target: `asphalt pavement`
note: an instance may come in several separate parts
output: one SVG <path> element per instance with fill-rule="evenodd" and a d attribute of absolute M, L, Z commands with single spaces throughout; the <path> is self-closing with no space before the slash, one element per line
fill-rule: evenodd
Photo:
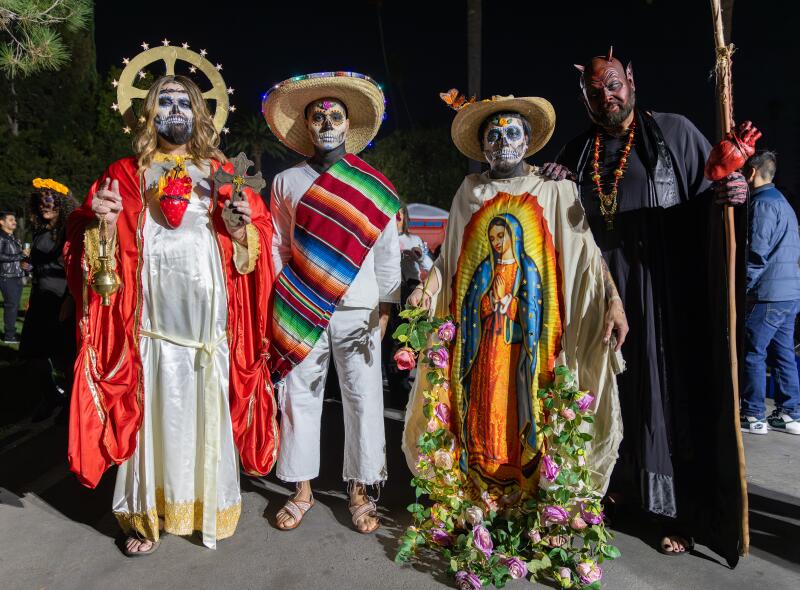
<path fill-rule="evenodd" d="M 376 535 L 361 535 L 352 529 L 341 474 L 342 445 L 341 406 L 334 401 L 325 404 L 322 453 L 323 472 L 314 484 L 316 504 L 296 531 L 282 532 L 272 526 L 273 517 L 291 490 L 272 477 L 257 479 L 242 476 L 243 512 L 236 534 L 209 551 L 197 539 L 167 535 L 153 556 L 128 559 L 119 550 L 120 534 L 110 508 L 115 472 L 107 473 L 96 490 L 87 490 L 68 471 L 66 463 L 66 426 L 58 419 L 32 425 L 27 419 L 0 430 L 0 583 L 2 590 L 187 589 L 321 589 L 386 590 L 452 588 L 452 582 L 444 572 L 421 564 L 398 565 L 393 562 L 398 538 L 410 520 L 404 507 L 414 500 L 400 446 L 402 424 L 395 413 L 386 418 L 388 459 L 390 478 L 379 499 L 383 526 Z M 771 432 L 768 436 L 745 435 L 748 462 L 752 537 L 752 553 L 731 571 L 720 558 L 700 545 L 692 556 L 668 557 L 656 553 L 644 527 L 633 533 L 618 532 L 616 542 L 623 556 L 606 567 L 604 587 L 610 590 L 723 589 L 800 590 L 800 436 Z M 517 581 L 506 588 L 530 588 L 530 582 Z"/>

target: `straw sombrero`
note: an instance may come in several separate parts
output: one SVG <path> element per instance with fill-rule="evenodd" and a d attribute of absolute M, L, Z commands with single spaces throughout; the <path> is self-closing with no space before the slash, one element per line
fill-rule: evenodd
<path fill-rule="evenodd" d="M 518 113 L 527 120 L 531 128 L 530 142 L 525 157 L 532 155 L 546 145 L 553 133 L 555 124 L 555 111 L 550 102 L 541 97 L 517 97 L 510 96 L 494 96 L 490 99 L 476 102 L 468 102 L 459 108 L 451 127 L 451 136 L 454 143 L 461 153 L 471 159 L 483 162 L 485 158 L 481 143 L 478 137 L 478 130 L 485 119 L 495 113 L 509 111 Z"/>
<path fill-rule="evenodd" d="M 326 97 L 335 98 L 346 105 L 349 121 L 349 129 L 346 141 L 346 152 L 356 154 L 362 151 L 377 134 L 383 118 L 385 103 L 381 87 L 368 76 L 353 72 L 340 71 L 316 73 L 293 77 L 277 84 L 266 94 L 262 102 L 262 112 L 270 128 L 277 138 L 288 147 L 305 156 L 312 156 L 315 150 L 305 123 L 305 109 L 309 103 Z"/>

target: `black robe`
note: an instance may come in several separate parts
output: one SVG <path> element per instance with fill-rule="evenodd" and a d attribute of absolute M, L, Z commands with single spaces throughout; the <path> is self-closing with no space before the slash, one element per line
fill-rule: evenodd
<path fill-rule="evenodd" d="M 612 228 L 608 230 L 591 177 L 595 127 L 574 139 L 564 147 L 556 160 L 578 174 L 579 190 L 588 221 L 624 303 L 630 330 L 622 351 L 628 368 L 618 377 L 624 432 L 620 456 L 610 488 L 637 495 L 643 510 L 675 520 L 672 531 L 697 537 L 733 564 L 738 560 L 740 537 L 740 486 L 732 388 L 727 349 L 724 236 L 722 230 L 722 208 L 714 204 L 709 182 L 702 177 L 710 144 L 691 122 L 681 115 L 638 112 L 634 146 L 618 188 L 618 210 Z M 605 193 L 609 192 L 628 135 L 618 138 L 603 135 L 599 167 Z"/>

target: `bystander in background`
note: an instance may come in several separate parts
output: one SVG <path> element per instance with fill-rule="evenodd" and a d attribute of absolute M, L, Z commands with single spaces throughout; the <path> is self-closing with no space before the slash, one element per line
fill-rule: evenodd
<path fill-rule="evenodd" d="M 23 285 L 24 271 L 21 264 L 27 255 L 20 242 L 14 235 L 17 226 L 16 215 L 10 211 L 1 211 L 0 216 L 0 291 L 3 297 L 4 321 L 3 342 L 7 344 L 15 344 L 19 342 L 15 327 Z"/>
<path fill-rule="evenodd" d="M 800 240 L 797 217 L 785 197 L 772 183 L 777 169 L 775 152 L 759 151 L 748 160 L 744 172 L 751 190 L 749 240 L 746 279 L 747 313 L 745 319 L 745 361 L 741 408 L 741 426 L 744 431 L 757 434 L 765 434 L 771 429 L 800 435 L 800 383 L 794 347 L 795 318 L 800 310 Z M 770 367 L 775 387 L 775 410 L 766 417 L 766 366 Z"/>
<path fill-rule="evenodd" d="M 398 370 L 392 359 L 397 345 L 391 336 L 401 323 L 398 314 L 411 292 L 427 275 L 433 265 L 433 260 L 429 254 L 428 247 L 421 237 L 410 233 L 409 228 L 407 207 L 403 206 L 396 214 L 396 221 L 401 251 L 401 302 L 392 313 L 382 345 L 382 353 L 384 372 L 388 385 L 389 395 L 385 402 L 385 406 L 398 409 L 405 409 L 412 382 L 410 372 Z"/>
<path fill-rule="evenodd" d="M 51 179 L 36 178 L 33 182 L 34 189 L 29 200 L 28 212 L 33 230 L 32 247 L 30 257 L 32 269 L 32 289 L 21 337 L 20 353 L 32 369 L 48 371 L 50 387 L 43 395 L 43 400 L 34 415 L 33 420 L 46 419 L 57 407 L 66 403 L 72 381 L 72 367 L 75 357 L 75 340 L 74 303 L 67 290 L 66 277 L 62 253 L 68 216 L 78 205 L 67 187 Z"/>

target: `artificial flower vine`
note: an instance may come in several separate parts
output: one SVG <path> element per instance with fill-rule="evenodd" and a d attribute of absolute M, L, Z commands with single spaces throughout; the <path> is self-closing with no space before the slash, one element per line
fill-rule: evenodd
<path fill-rule="evenodd" d="M 458 466 L 458 441 L 453 433 L 449 385 L 449 348 L 458 331 L 451 318 L 429 318 L 427 310 L 407 309 L 399 314 L 405 321 L 392 336 L 402 344 L 394 357 L 399 369 L 425 371 L 429 387 L 422 392 L 427 429 L 418 440 L 417 476 L 412 479 L 417 501 L 407 507 L 414 521 L 401 537 L 396 562 L 408 562 L 424 549 L 438 553 L 444 558 L 459 590 L 477 590 L 491 583 L 501 589 L 510 578 L 550 579 L 561 587 L 579 590 L 599 590 L 603 574 L 601 563 L 619 557 L 620 551 L 610 543 L 612 536 L 605 528 L 601 494 L 593 485 L 586 457 L 586 447 L 593 437 L 580 426 L 593 423 L 592 394 L 577 389 L 572 375 L 566 367 L 556 367 L 554 382 L 536 395 L 544 407 L 543 423 L 537 425 L 544 439 L 544 452 L 540 465 L 539 495 L 502 510 L 486 492 L 478 501 L 465 496 L 466 477 Z"/>

